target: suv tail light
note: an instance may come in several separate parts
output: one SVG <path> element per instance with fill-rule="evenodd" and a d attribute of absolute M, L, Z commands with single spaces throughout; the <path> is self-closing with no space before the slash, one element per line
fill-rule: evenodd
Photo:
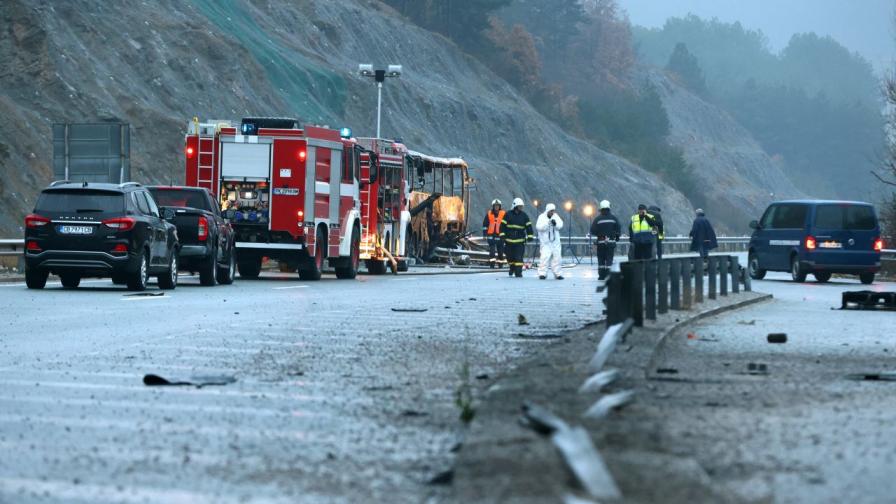
<path fill-rule="evenodd" d="M 42 250 L 41 248 L 36 241 L 33 241 L 29 240 L 26 244 L 26 250 L 34 252 L 41 252 Z"/>
<path fill-rule="evenodd" d="M 876 238 L 873 243 L 873 250 L 877 252 L 881 252 L 884 248 L 884 244 L 882 238 Z"/>
<path fill-rule="evenodd" d="M 126 253 L 128 252 L 128 248 L 126 244 L 119 243 L 114 246 L 111 251 L 113 254 L 116 253 Z"/>
<path fill-rule="evenodd" d="M 25 217 L 25 224 L 27 228 L 37 228 L 42 227 L 50 223 L 50 219 L 39 215 L 34 214 L 30 214 Z"/>
<path fill-rule="evenodd" d="M 110 228 L 115 229 L 119 231 L 127 231 L 133 229 L 136 223 L 135 219 L 128 217 L 122 218 L 115 218 L 103 220 L 102 224 Z"/>
<path fill-rule="evenodd" d="M 208 236 L 208 219 L 204 216 L 200 216 L 198 222 L 198 240 L 203 241 L 207 240 Z"/>
<path fill-rule="evenodd" d="M 815 238 L 811 236 L 807 236 L 805 240 L 805 248 L 809 250 L 814 250 L 817 246 L 817 242 Z"/>

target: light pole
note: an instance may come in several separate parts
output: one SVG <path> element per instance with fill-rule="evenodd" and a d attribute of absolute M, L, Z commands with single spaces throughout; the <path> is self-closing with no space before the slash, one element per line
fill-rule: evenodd
<path fill-rule="evenodd" d="M 386 69 L 374 69 L 373 64 L 359 64 L 358 70 L 359 74 L 363 77 L 373 78 L 377 85 L 378 92 L 377 105 L 377 118 L 376 137 L 380 139 L 381 133 L 381 113 L 382 91 L 383 83 L 387 77 L 392 78 L 397 78 L 401 76 L 402 70 L 402 65 L 388 65 Z"/>
<path fill-rule="evenodd" d="M 564 207 L 567 212 L 568 216 L 567 226 L 568 232 L 568 249 L 578 263 L 579 259 L 571 245 L 571 223 L 572 225 L 571 211 L 573 207 L 573 201 L 569 200 L 565 202 Z"/>
<path fill-rule="evenodd" d="M 583 210 L 584 214 L 586 217 L 586 221 L 590 221 L 594 213 L 594 207 L 590 204 L 586 204 Z M 589 236 L 588 241 L 589 257 L 591 265 L 593 265 L 593 246 L 591 241 L 590 232 L 587 235 Z"/>

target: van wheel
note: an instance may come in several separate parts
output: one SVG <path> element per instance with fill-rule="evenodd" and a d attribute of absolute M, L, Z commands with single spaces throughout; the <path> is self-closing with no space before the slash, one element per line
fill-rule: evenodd
<path fill-rule="evenodd" d="M 766 275 L 767 270 L 759 268 L 758 258 L 754 252 L 749 255 L 748 264 L 749 274 L 752 279 L 759 280 L 763 279 Z"/>
<path fill-rule="evenodd" d="M 49 275 L 49 271 L 45 270 L 26 268 L 25 272 L 26 284 L 28 289 L 43 289 L 45 286 Z"/>
<path fill-rule="evenodd" d="M 178 253 L 177 249 L 172 249 L 170 257 L 168 270 L 157 278 L 160 289 L 167 290 L 171 290 L 176 288 L 178 279 Z"/>
<path fill-rule="evenodd" d="M 80 282 L 81 278 L 80 274 L 74 273 L 66 273 L 60 275 L 60 279 L 62 284 L 64 288 L 71 289 L 77 288 Z"/>
<path fill-rule="evenodd" d="M 860 275 L 859 273 L 859 278 L 862 284 L 864 284 L 868 285 L 873 283 L 875 278 L 875 273 L 861 273 Z"/>
<path fill-rule="evenodd" d="M 346 266 L 336 268 L 335 270 L 337 279 L 355 279 L 360 266 L 360 233 L 357 227 L 355 227 L 352 232 L 350 257 L 345 262 Z"/>
<path fill-rule="evenodd" d="M 813 272 L 813 276 L 815 277 L 816 281 L 821 283 L 825 283 L 829 281 L 832 275 L 830 272 Z"/>
<path fill-rule="evenodd" d="M 254 279 L 260 275 L 262 259 L 259 257 L 250 259 L 238 261 L 237 268 L 241 277 Z"/>
<path fill-rule="evenodd" d="M 201 263 L 199 268 L 200 284 L 204 286 L 214 286 L 217 282 L 217 249 L 213 248 L 209 258 Z"/>
<path fill-rule="evenodd" d="M 800 264 L 798 256 L 794 255 L 791 260 L 791 273 L 793 281 L 798 282 L 805 282 L 807 274 L 807 272 L 803 270 Z"/>
<path fill-rule="evenodd" d="M 129 290 L 136 291 L 141 291 L 145 290 L 148 282 L 148 272 L 149 268 L 148 261 L 148 255 L 145 251 L 140 258 L 140 263 L 137 271 L 129 275 L 127 281 L 127 286 Z"/>

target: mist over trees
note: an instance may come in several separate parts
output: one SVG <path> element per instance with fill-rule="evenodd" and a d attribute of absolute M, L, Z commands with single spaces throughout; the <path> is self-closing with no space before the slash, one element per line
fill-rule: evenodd
<path fill-rule="evenodd" d="M 724 23 L 717 20 L 704 20 L 692 15 L 684 18 L 670 18 L 661 29 L 634 28 L 639 57 L 647 64 L 662 66 L 678 74 L 685 85 L 692 78 L 685 67 L 673 68 L 672 59 L 683 59 L 681 46 L 686 47 L 696 64 L 705 75 L 706 89 L 700 94 L 726 108 L 761 144 L 768 153 L 783 162 L 790 178 L 812 196 L 871 199 L 874 182 L 869 173 L 884 146 L 884 131 L 878 80 L 870 63 L 859 55 L 851 52 L 833 39 L 810 33 L 794 35 L 779 55 L 769 49 L 767 38 L 759 31 L 746 29 L 739 23 Z"/>

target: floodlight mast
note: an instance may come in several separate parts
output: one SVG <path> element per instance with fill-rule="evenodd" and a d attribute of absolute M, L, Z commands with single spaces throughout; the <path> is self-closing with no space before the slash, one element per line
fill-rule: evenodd
<path fill-rule="evenodd" d="M 386 78 L 397 78 L 401 76 L 402 72 L 402 65 L 388 65 L 386 69 L 374 69 L 373 64 L 359 64 L 358 71 L 360 76 L 364 77 L 373 78 L 377 85 L 377 118 L 376 137 L 381 138 L 381 123 L 382 93 L 383 83 Z"/>

